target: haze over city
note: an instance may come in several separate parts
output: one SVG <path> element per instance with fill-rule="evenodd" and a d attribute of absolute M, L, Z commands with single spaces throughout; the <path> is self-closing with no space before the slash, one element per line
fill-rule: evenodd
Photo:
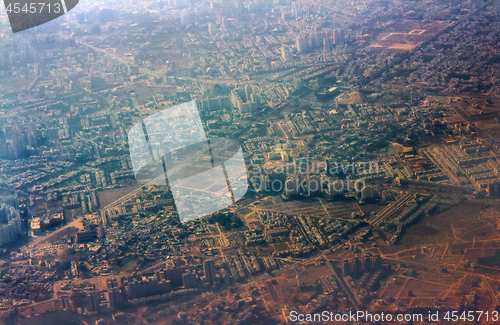
<path fill-rule="evenodd" d="M 362 324 L 499 323 L 500 263 L 499 239 L 500 197 L 500 65 L 500 0 L 441 0 L 420 1 L 240 0 L 81 1 L 52 20 L 33 16 L 23 1 L 6 0 L 0 11 L 0 319 L 5 325 L 130 324 L 242 324 L 343 323 Z M 341 316 L 362 311 L 363 318 L 345 321 Z M 14 8 L 21 8 L 13 21 Z M 394 319 L 376 319 L 383 314 Z"/>

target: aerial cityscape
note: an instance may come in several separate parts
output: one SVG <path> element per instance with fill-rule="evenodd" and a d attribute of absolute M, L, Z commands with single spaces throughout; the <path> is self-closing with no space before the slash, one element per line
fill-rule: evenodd
<path fill-rule="evenodd" d="M 241 0 L 73 1 L 68 11 L 49 22 L 19 32 L 9 21 L 7 0 L 0 8 L 0 324 L 10 325 L 275 324 L 500 324 L 500 0 L 346 0 Z"/>

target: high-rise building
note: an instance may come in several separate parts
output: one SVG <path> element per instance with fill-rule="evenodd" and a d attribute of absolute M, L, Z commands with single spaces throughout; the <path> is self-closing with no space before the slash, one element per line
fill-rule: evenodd
<path fill-rule="evenodd" d="M 197 273 L 189 272 L 184 274 L 183 275 L 183 280 L 184 288 L 188 289 L 189 288 L 194 288 L 198 286 L 198 280 L 199 280 L 196 274 Z"/>
<path fill-rule="evenodd" d="M 270 191 L 271 180 L 270 179 L 269 175 L 261 175 L 260 178 L 260 191 L 266 191 L 264 192 Z"/>
<path fill-rule="evenodd" d="M 38 140 L 37 131 L 34 127 L 30 127 L 32 128 L 27 129 L 27 137 L 26 135 L 28 145 L 32 147 L 36 147 L 38 144 Z"/>
<path fill-rule="evenodd" d="M 323 51 L 326 52 L 330 51 L 331 49 L 331 40 L 328 38 L 324 38 L 323 41 Z"/>
<path fill-rule="evenodd" d="M 315 175 L 310 175 L 306 180 L 307 195 L 311 195 L 319 193 L 322 191 L 322 182 L 319 176 Z"/>
<path fill-rule="evenodd" d="M 156 295 L 161 295 L 170 292 L 172 289 L 171 281 L 167 280 L 158 281 L 157 279 L 149 279 L 137 281 L 135 278 L 133 281 L 127 283 L 126 288 L 129 298 L 136 299 Z"/>
<path fill-rule="evenodd" d="M 343 261 L 342 270 L 343 276 L 347 276 L 351 274 L 351 264 L 350 260 L 345 260 Z"/>
<path fill-rule="evenodd" d="M 288 197 L 293 197 L 299 195 L 299 188 L 297 179 L 295 175 L 291 175 L 290 177 L 289 175 L 285 183 L 285 195 Z"/>
<path fill-rule="evenodd" d="M 167 268 L 164 272 L 164 279 L 170 281 L 172 286 L 175 287 L 181 286 L 183 285 L 182 274 L 184 273 L 185 267 L 175 267 L 167 266 Z"/>
<path fill-rule="evenodd" d="M 13 196 L 7 197 L 0 197 L 0 245 L 4 245 L 17 239 L 22 231 L 22 224 L 20 212 L 18 209 L 19 205 L 17 198 Z"/>
<path fill-rule="evenodd" d="M 315 32 L 311 32 L 309 35 L 309 44 L 311 48 L 316 48 L 318 47 L 317 38 L 317 33 Z"/>
<path fill-rule="evenodd" d="M 281 56 L 283 61 L 285 62 L 289 62 L 291 59 L 291 55 L 289 49 L 284 45 L 282 45 L 281 50 Z"/>
<path fill-rule="evenodd" d="M 1 203 L 8 205 L 17 209 L 19 206 L 19 202 L 16 194 L 12 195 L 6 196 L 0 196 L 0 204 L 3 204 Z"/>
<path fill-rule="evenodd" d="M 228 26 L 227 22 L 227 18 L 223 17 L 222 17 L 220 21 L 221 21 L 221 29 L 226 30 Z"/>
<path fill-rule="evenodd" d="M 26 145 L 23 140 L 24 140 L 23 137 L 18 134 L 16 134 L 10 142 L 8 150 L 9 150 L 9 154 L 10 158 L 15 159 L 17 159 L 23 155 L 26 150 Z"/>
<path fill-rule="evenodd" d="M 363 259 L 363 271 L 366 272 L 371 272 L 372 270 L 372 260 L 370 256 L 365 256 Z"/>
<path fill-rule="evenodd" d="M 243 0 L 235 0 L 235 9 L 238 11 L 243 11 L 244 9 L 244 5 Z"/>
<path fill-rule="evenodd" d="M 250 85 L 246 85 L 245 88 L 245 94 L 246 100 L 247 102 L 251 102 L 252 100 L 252 89 Z"/>
<path fill-rule="evenodd" d="M 288 16 L 286 10 L 285 12 L 285 8 L 281 8 L 281 18 L 282 20 L 286 20 Z"/>
<path fill-rule="evenodd" d="M 88 292 L 86 296 L 86 308 L 88 313 L 92 313 L 100 311 L 99 310 L 99 297 L 97 292 L 93 291 L 92 292 Z"/>
<path fill-rule="evenodd" d="M 215 280 L 216 273 L 215 270 L 215 264 L 213 260 L 205 260 L 203 264 L 204 271 L 204 275 L 207 281 L 209 281 L 209 283 L 213 283 Z"/>
<path fill-rule="evenodd" d="M 107 280 L 107 289 L 113 289 L 118 287 L 118 283 L 116 279 L 115 278 L 111 278 Z"/>
<path fill-rule="evenodd" d="M 362 262 L 359 258 L 356 258 L 353 262 L 353 272 L 354 276 L 359 276 L 361 275 L 363 271 L 363 267 Z"/>
<path fill-rule="evenodd" d="M 255 100 L 255 96 L 251 96 L 251 98 L 247 98 L 247 92 L 246 88 L 244 89 L 240 88 L 231 91 L 231 103 L 234 108 L 238 109 L 239 113 L 242 114 L 252 113 L 257 109 L 259 102 Z"/>
<path fill-rule="evenodd" d="M 316 33 L 316 43 L 318 47 L 321 47 L 323 44 L 323 39 L 326 38 L 326 34 L 323 32 L 320 32 Z"/>
<path fill-rule="evenodd" d="M 5 158 L 5 159 L 9 158 L 8 145 L 5 139 L 1 138 L 0 139 L 0 158 Z"/>
<path fill-rule="evenodd" d="M 335 29 L 333 33 L 333 40 L 334 44 L 338 45 L 340 44 L 344 44 L 345 42 L 345 33 L 343 29 Z"/>
<path fill-rule="evenodd" d="M 114 288 L 112 289 L 107 291 L 107 296 L 109 303 L 109 307 L 110 309 L 114 309 L 118 308 L 122 305 L 123 301 L 123 297 L 122 294 L 118 288 Z"/>
<path fill-rule="evenodd" d="M 231 100 L 232 99 L 228 96 L 218 96 L 214 98 L 200 98 L 196 99 L 197 104 L 201 111 L 202 110 L 208 112 L 210 112 L 224 109 L 228 109 L 232 107 Z"/>
<path fill-rule="evenodd" d="M 307 50 L 308 44 L 307 40 L 305 36 L 306 35 L 298 35 L 296 39 L 296 46 L 298 53 L 303 53 Z"/>
<path fill-rule="evenodd" d="M 365 186 L 365 187 L 360 189 L 361 191 L 361 197 L 363 200 L 367 200 L 372 199 L 375 195 L 375 189 L 371 186 Z"/>
<path fill-rule="evenodd" d="M 383 265 L 382 259 L 380 255 L 375 255 L 377 256 L 373 257 L 372 262 L 373 268 L 378 269 L 380 269 Z"/>
<path fill-rule="evenodd" d="M 329 183 L 328 184 L 328 192 L 331 198 L 332 197 L 337 197 L 342 196 L 345 190 L 345 187 L 343 182 L 338 180 L 330 179 Z"/>

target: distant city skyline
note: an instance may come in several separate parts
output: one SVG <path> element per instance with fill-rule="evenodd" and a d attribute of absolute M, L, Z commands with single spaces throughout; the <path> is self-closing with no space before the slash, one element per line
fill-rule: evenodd
<path fill-rule="evenodd" d="M 45 24 L 14 34 L 4 5 L 0 9 L 0 322 L 11 324 L 251 324 L 283 324 L 326 313 L 331 317 L 362 311 L 372 315 L 413 316 L 438 314 L 443 324 L 458 315 L 477 323 L 494 323 L 500 291 L 498 254 L 500 179 L 500 1 L 391 1 L 187 0 L 133 1 L 82 1 L 69 12 Z"/>

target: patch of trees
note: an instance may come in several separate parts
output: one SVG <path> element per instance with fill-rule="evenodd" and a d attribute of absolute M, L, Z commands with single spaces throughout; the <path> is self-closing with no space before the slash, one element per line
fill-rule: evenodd
<path fill-rule="evenodd" d="M 235 214 L 230 212 L 222 213 L 217 213 L 213 214 L 208 218 L 208 222 L 212 224 L 218 223 L 220 225 L 226 230 L 235 229 L 241 228 L 243 225 L 243 223 L 240 218 L 235 215 Z"/>

